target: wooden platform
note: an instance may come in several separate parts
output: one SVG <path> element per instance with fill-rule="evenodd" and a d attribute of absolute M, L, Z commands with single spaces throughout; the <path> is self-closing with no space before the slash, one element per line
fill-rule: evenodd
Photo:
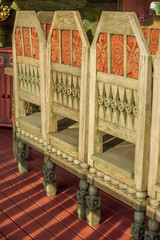
<path fill-rule="evenodd" d="M 131 235 L 130 232 L 130 226 L 133 219 L 133 210 L 121 202 L 103 192 L 99 192 L 102 199 L 102 214 L 101 223 L 94 227 L 89 226 L 86 222 L 77 218 L 76 213 L 76 194 L 78 187 L 79 179 L 59 167 L 56 168 L 57 172 L 57 178 L 58 192 L 56 196 L 52 197 L 47 197 L 44 192 L 42 181 L 42 177 L 43 155 L 32 149 L 29 159 L 29 172 L 23 174 L 18 172 L 16 162 L 13 158 L 12 147 L 12 130 L 10 129 L 0 128 L 0 210 L 0 239 L 2 240 L 6 239 L 15 240 L 43 239 L 76 240 L 82 239 L 87 240 L 100 240 L 104 239 L 109 240 L 129 240 Z"/>

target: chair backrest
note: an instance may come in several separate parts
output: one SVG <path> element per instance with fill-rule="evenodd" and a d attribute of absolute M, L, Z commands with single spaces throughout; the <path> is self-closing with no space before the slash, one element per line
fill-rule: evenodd
<path fill-rule="evenodd" d="M 102 145 L 102 132 L 106 133 L 135 144 L 134 178 L 136 183 L 136 188 L 140 190 L 147 187 L 147 182 L 142 172 L 146 174 L 148 170 L 148 165 L 151 110 L 151 57 L 141 29 L 135 13 L 103 12 L 100 19 L 91 47 L 90 64 L 90 99 L 89 104 L 90 108 L 89 115 L 89 164 L 93 166 L 92 154 L 104 151 L 103 150 Z"/>
<path fill-rule="evenodd" d="M 81 17 L 77 11 L 56 11 L 54 15 L 49 36 L 47 42 L 47 48 L 48 58 L 47 70 L 48 68 L 47 78 L 49 82 L 48 89 L 48 93 L 49 97 L 48 102 L 48 112 L 49 116 L 48 127 L 48 132 L 53 132 L 57 131 L 57 126 L 56 115 L 58 114 L 73 120 L 79 122 L 79 143 L 81 143 L 79 146 L 80 159 L 84 159 L 84 154 L 86 157 L 87 145 L 87 140 L 86 136 L 87 132 L 88 116 L 88 74 L 89 52 L 89 43 L 85 32 L 83 28 Z"/>
<path fill-rule="evenodd" d="M 36 13 L 31 11 L 17 11 L 15 21 L 13 32 L 13 59 L 14 81 L 14 90 L 15 106 L 15 110 L 16 118 L 19 117 L 25 116 L 25 102 L 29 102 L 36 105 L 40 106 L 44 115 L 45 111 L 45 55 L 46 41 L 38 19 Z"/>
<path fill-rule="evenodd" d="M 144 35 L 149 47 L 150 51 L 153 56 L 156 55 L 158 48 L 159 42 L 160 26 L 160 16 L 148 16 L 143 23 L 142 28 L 142 32 L 143 30 Z"/>

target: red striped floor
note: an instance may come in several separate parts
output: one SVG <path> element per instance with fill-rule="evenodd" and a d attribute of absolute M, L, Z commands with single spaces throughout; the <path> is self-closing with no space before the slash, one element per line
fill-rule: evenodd
<path fill-rule="evenodd" d="M 13 157 L 12 148 L 12 130 L 10 129 L 0 128 L 0 239 L 21 240 L 30 240 L 28 239 L 45 240 L 55 239 L 64 240 L 78 240 L 82 239 L 89 240 L 100 240 L 104 239 L 109 240 L 129 240 L 131 235 L 130 232 L 130 226 L 133 221 L 133 210 L 129 207 L 121 202 L 103 192 L 99 191 L 102 201 L 101 209 L 102 213 L 101 223 L 94 227 L 89 226 L 86 222 L 77 218 L 76 213 L 76 194 L 78 187 L 79 179 L 59 167 L 56 168 L 57 172 L 57 180 L 58 192 L 56 196 L 50 197 L 46 196 L 43 188 L 42 177 L 43 155 L 32 149 L 29 159 L 29 172 L 23 174 L 18 172 L 17 168 L 17 164 Z"/>

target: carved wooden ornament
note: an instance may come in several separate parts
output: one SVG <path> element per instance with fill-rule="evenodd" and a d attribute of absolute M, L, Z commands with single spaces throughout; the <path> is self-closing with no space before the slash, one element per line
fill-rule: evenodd
<path fill-rule="evenodd" d="M 121 76 L 122 75 L 124 74 L 124 51 L 123 36 L 121 35 L 112 35 L 111 40 L 111 54 L 112 68 L 112 72 L 116 74 Z"/>
<path fill-rule="evenodd" d="M 21 29 L 22 28 L 18 27 L 17 26 L 15 35 L 16 43 L 16 54 L 22 56 L 23 55 L 22 50 L 22 44 L 21 33 Z"/>
<path fill-rule="evenodd" d="M 71 63 L 71 52 L 70 37 L 70 32 L 71 31 L 66 30 L 62 31 L 62 62 L 65 64 L 70 65 Z"/>
<path fill-rule="evenodd" d="M 97 71 L 99 71 L 103 72 L 108 73 L 108 66 L 107 61 L 108 63 L 107 58 L 108 58 L 107 43 L 107 34 L 105 33 L 100 33 L 99 36 L 97 43 Z"/>
<path fill-rule="evenodd" d="M 127 39 L 127 77 L 131 78 L 138 79 L 139 73 L 139 47 L 135 37 L 131 36 L 128 36 Z"/>
<path fill-rule="evenodd" d="M 150 41 L 149 46 L 151 54 L 155 55 L 157 53 L 159 41 L 159 34 L 160 30 L 156 29 L 152 29 L 151 32 L 150 37 Z"/>
<path fill-rule="evenodd" d="M 51 43 L 51 57 L 52 61 L 60 63 L 59 62 L 59 30 L 55 29 L 54 29 L 52 34 Z"/>
<path fill-rule="evenodd" d="M 29 28 L 23 28 L 23 34 L 24 42 L 24 46 L 25 56 L 30 57 L 31 57 L 31 50 L 30 39 L 30 35 Z"/>
<path fill-rule="evenodd" d="M 48 39 L 49 32 L 51 27 L 51 24 L 47 24 L 46 27 L 46 39 Z"/>
<path fill-rule="evenodd" d="M 73 31 L 73 66 L 81 67 L 81 63 L 82 47 L 82 43 L 81 38 L 78 31 Z"/>
<path fill-rule="evenodd" d="M 32 44 L 33 58 L 39 59 L 39 43 L 38 34 L 35 28 L 32 28 Z"/>

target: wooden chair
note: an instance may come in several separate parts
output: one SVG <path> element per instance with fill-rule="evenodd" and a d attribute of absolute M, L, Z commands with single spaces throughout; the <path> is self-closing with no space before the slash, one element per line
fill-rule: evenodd
<path fill-rule="evenodd" d="M 154 67 L 153 88 L 153 92 L 152 113 L 151 138 L 150 155 L 148 185 L 149 205 L 147 206 L 146 213 L 149 218 L 148 224 L 148 228 L 146 231 L 145 235 L 145 239 L 160 239 L 159 225 L 160 221 L 160 158 L 160 147 L 159 149 L 160 143 L 160 133 L 159 135 L 160 127 L 160 109 L 159 105 L 160 95 L 159 93 L 160 89 L 160 84 L 159 80 L 160 72 L 159 65 L 160 67 L 160 44 L 157 52 L 154 58 Z"/>
<path fill-rule="evenodd" d="M 87 220 L 89 224 L 94 225 L 99 223 L 100 219 L 100 198 L 97 196 L 99 188 L 131 206 L 136 210 L 134 215 L 135 223 L 132 224 L 132 233 L 134 237 L 138 236 L 137 239 L 144 235 L 144 226 L 147 192 L 147 183 L 149 155 L 150 130 L 151 114 L 151 79 L 152 73 L 151 64 L 152 60 L 143 34 L 135 14 L 133 13 L 107 12 L 103 12 L 100 19 L 91 47 L 90 62 L 90 81 L 89 120 L 89 132 L 88 163 L 90 167 L 88 176 L 89 190 L 89 194 L 87 197 Z"/>
<path fill-rule="evenodd" d="M 47 142 L 46 159 L 44 167 L 44 183 L 47 195 L 52 195 L 56 193 L 56 174 L 54 168 L 54 164 L 58 165 L 77 176 L 81 178 L 80 185 L 85 185 L 85 190 L 88 184 L 85 180 L 87 177 L 87 168 L 88 170 L 87 159 L 88 133 L 88 102 L 89 96 L 88 92 L 89 60 L 89 54 L 90 46 L 85 32 L 83 26 L 81 18 L 78 12 L 74 11 L 57 11 L 54 15 L 47 43 L 47 95 L 46 122 Z M 52 170 L 52 178 L 49 177 L 51 172 Z M 79 204 L 81 209 L 83 203 Z"/>
<path fill-rule="evenodd" d="M 45 134 L 46 133 L 45 126 L 45 101 L 46 97 L 45 88 L 45 74 L 46 58 L 45 54 L 46 48 L 46 40 L 44 35 L 39 21 L 35 12 L 29 11 L 18 11 L 16 16 L 13 33 L 13 71 L 14 79 L 13 83 L 14 85 L 13 89 L 14 93 L 14 114 L 13 121 L 16 123 L 14 127 L 14 144 L 13 142 L 15 158 L 16 158 L 18 162 L 18 168 L 20 172 L 28 171 L 28 148 L 27 146 L 35 148 L 39 151 L 44 152 Z M 49 13 L 49 17 L 41 17 L 45 15 L 42 13 L 38 13 L 39 19 L 43 19 L 42 23 L 49 24 L 54 13 Z M 36 107 L 39 111 L 33 112 L 29 110 L 31 105 Z M 28 111 L 26 114 L 26 105 L 28 107 Z"/>

